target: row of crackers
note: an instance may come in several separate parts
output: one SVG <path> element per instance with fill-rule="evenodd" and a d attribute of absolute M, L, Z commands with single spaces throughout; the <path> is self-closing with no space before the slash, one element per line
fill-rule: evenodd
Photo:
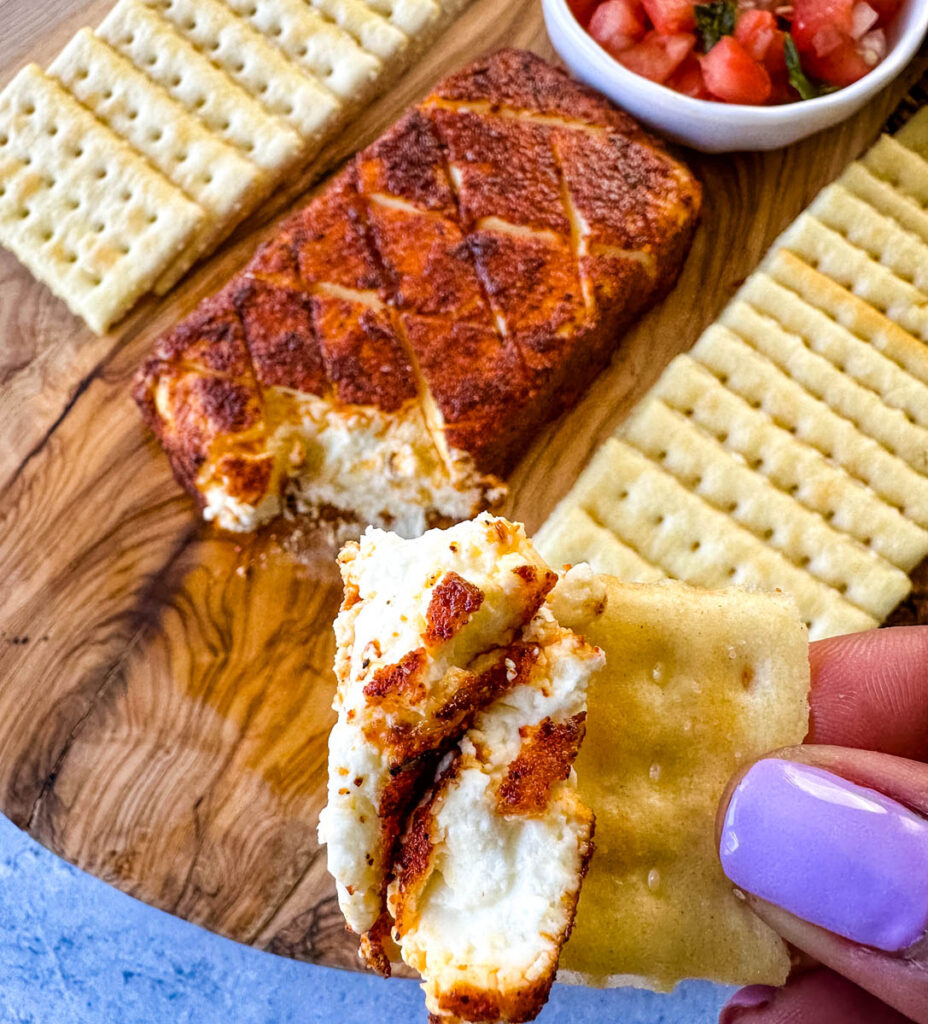
<path fill-rule="evenodd" d="M 646 581 L 669 577 L 712 588 L 734 584 L 792 594 L 814 639 L 878 626 L 911 589 L 909 573 L 928 553 L 928 109 L 923 109 L 895 136 L 885 135 L 816 199 L 776 242 L 761 265 L 689 353 L 676 358 L 618 431 L 603 445 L 537 537 L 538 550 L 552 563 L 584 561 L 627 580 Z"/>
<path fill-rule="evenodd" d="M 95 31 L 81 29 L 44 72 L 34 64 L 24 67 L 0 95 L 0 241 L 97 333 L 102 333 L 148 291 L 164 294 L 198 260 L 209 252 L 287 176 L 306 166 L 344 121 L 406 66 L 413 55 L 468 0 L 120 0 Z"/>

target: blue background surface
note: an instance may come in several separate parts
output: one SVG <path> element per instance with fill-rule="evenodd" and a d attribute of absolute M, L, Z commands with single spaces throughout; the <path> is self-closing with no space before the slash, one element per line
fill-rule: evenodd
<path fill-rule="evenodd" d="M 423 997 L 416 982 L 382 979 L 297 963 L 235 944 L 134 900 L 60 860 L 0 817 L 0 1023 L 5 1024 L 276 1024 L 333 1021 L 343 1024 L 425 1024 Z M 597 991 L 556 986 L 539 1024 L 596 1024 L 613 1021 L 623 1024 L 713 1024 L 729 989 L 695 981 L 679 987 L 672 997 L 632 991 Z"/>

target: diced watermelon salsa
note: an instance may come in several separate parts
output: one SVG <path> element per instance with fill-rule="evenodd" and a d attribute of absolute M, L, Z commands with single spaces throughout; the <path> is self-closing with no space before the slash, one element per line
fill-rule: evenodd
<path fill-rule="evenodd" d="M 713 0 L 703 5 L 682 0 L 567 0 L 576 19 L 609 54 L 631 71 L 692 97 L 755 105 L 772 105 L 808 99 L 853 83 L 864 76 L 886 56 L 886 32 L 902 0 Z"/>

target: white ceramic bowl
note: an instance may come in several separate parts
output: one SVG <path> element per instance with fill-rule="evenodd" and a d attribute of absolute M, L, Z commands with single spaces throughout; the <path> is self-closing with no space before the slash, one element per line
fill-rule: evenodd
<path fill-rule="evenodd" d="M 627 70 L 594 41 L 574 17 L 565 0 L 541 0 L 550 41 L 574 76 L 608 96 L 621 108 L 673 140 L 709 153 L 742 150 L 768 150 L 782 147 L 838 123 L 851 116 L 898 75 L 913 57 L 928 29 L 928 0 L 905 0 L 890 31 L 888 56 L 862 79 L 835 92 L 809 100 L 769 107 L 734 104 L 691 98 Z"/>

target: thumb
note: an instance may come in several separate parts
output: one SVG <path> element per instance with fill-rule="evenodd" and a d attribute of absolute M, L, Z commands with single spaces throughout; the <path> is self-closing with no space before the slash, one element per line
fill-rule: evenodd
<path fill-rule="evenodd" d="M 784 939 L 919 1024 L 928 1024 L 928 789 L 928 765 L 888 755 L 842 747 L 806 746 L 784 749 L 753 764 L 732 783 L 720 807 L 718 834 L 722 868 L 756 913 Z"/>

